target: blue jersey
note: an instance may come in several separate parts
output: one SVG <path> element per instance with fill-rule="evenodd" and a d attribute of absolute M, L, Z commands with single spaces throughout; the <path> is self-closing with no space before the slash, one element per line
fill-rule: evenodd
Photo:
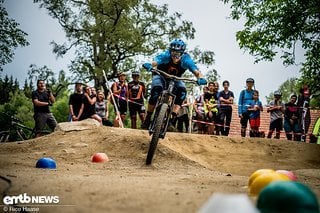
<path fill-rule="evenodd" d="M 260 100 L 251 100 L 248 107 L 251 108 L 255 108 L 253 107 L 258 106 L 259 108 L 258 110 L 254 111 L 250 111 L 250 118 L 252 118 L 252 119 L 260 117 L 260 109 L 262 108 L 262 104 Z"/>
<path fill-rule="evenodd" d="M 193 61 L 188 53 L 184 53 L 181 57 L 181 59 L 180 63 L 176 64 L 173 63 L 171 58 L 171 54 L 169 50 L 167 50 L 165 51 L 154 58 L 154 61 L 156 61 L 159 69 L 164 71 L 172 75 L 174 75 L 180 77 L 181 77 L 184 72 L 188 69 L 189 70 L 193 73 L 197 70 L 198 70 L 197 66 L 196 66 L 194 61 Z"/>
<path fill-rule="evenodd" d="M 238 109 L 238 114 L 241 115 L 242 115 L 242 114 L 247 112 L 248 107 L 253 99 L 253 90 L 242 90 L 239 97 L 238 106 L 239 104 Z"/>

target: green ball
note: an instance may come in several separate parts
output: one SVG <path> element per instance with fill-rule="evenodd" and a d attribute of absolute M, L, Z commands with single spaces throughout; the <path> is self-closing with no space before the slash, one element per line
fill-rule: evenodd
<path fill-rule="evenodd" d="M 318 213 L 320 212 L 317 198 L 313 191 L 308 187 L 300 182 L 286 181 L 277 181 L 272 183 L 271 183 L 262 190 L 258 198 L 257 207 L 261 213 Z"/>

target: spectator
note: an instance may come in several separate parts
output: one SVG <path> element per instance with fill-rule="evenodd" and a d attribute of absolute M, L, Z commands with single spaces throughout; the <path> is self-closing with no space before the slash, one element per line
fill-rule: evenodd
<path fill-rule="evenodd" d="M 86 86 L 84 94 L 83 102 L 80 110 L 81 116 L 80 120 L 85 120 L 83 119 L 91 118 L 97 120 L 102 126 L 102 119 L 96 114 L 95 109 L 95 104 L 97 99 L 96 96 L 96 92 L 95 88 L 91 88 L 90 86 Z"/>
<path fill-rule="evenodd" d="M 177 114 L 177 129 L 179 132 L 183 132 L 183 127 L 185 127 L 185 131 L 188 132 L 189 130 L 189 102 L 185 99 L 182 104 L 180 109 L 179 110 Z"/>
<path fill-rule="evenodd" d="M 78 82 L 76 82 L 75 85 L 75 89 L 74 93 L 70 95 L 69 100 L 69 115 L 70 113 L 69 121 L 78 121 L 81 115 L 79 114 L 80 110 L 83 100 L 83 88 L 82 83 Z"/>
<path fill-rule="evenodd" d="M 307 135 L 310 125 L 311 121 L 310 106 L 310 97 L 311 93 L 310 90 L 307 85 L 304 85 L 303 88 L 300 89 L 300 94 L 298 98 L 298 101 L 297 106 L 299 107 L 300 121 L 300 128 L 302 133 L 301 140 L 301 141 L 305 142 L 306 138 L 306 133 Z"/>
<path fill-rule="evenodd" d="M 49 89 L 46 89 L 46 86 L 44 80 L 38 80 L 37 83 L 37 90 L 33 91 L 32 94 L 32 100 L 34 107 L 34 112 L 35 128 L 36 136 L 34 137 L 40 137 L 42 134 L 43 130 L 47 124 L 52 131 L 57 126 L 57 122 L 55 118 L 51 112 L 49 106 L 50 106 L 55 102 L 55 98 L 52 93 Z"/>
<path fill-rule="evenodd" d="M 219 92 L 218 97 L 219 105 L 218 112 L 219 110 L 218 116 L 218 120 L 220 127 L 222 135 L 228 136 L 230 128 L 230 126 L 232 115 L 232 106 L 234 98 L 234 96 L 233 92 L 229 90 L 229 81 L 225 80 L 224 82 L 223 80 L 223 90 Z"/>
<path fill-rule="evenodd" d="M 299 109 L 296 104 L 297 98 L 297 96 L 293 94 L 292 96 L 291 94 L 290 100 L 289 102 L 285 104 L 284 123 L 284 127 L 286 134 L 286 136 L 288 140 L 292 140 L 292 138 L 296 141 L 300 141 L 301 139 L 299 122 L 300 118 Z M 292 136 L 293 134 L 293 138 Z"/>
<path fill-rule="evenodd" d="M 195 111 L 195 119 L 197 120 L 196 124 L 197 126 L 197 130 L 199 134 L 205 134 L 206 132 L 206 124 L 202 123 L 205 121 L 204 102 L 204 96 L 209 90 L 210 89 L 206 86 L 204 87 L 203 88 L 203 94 L 199 95 L 195 100 L 194 105 L 193 103 L 193 108 Z"/>
<path fill-rule="evenodd" d="M 108 103 L 103 92 L 102 91 L 98 91 L 97 96 L 97 100 L 95 104 L 95 111 L 98 116 L 102 119 L 102 124 L 106 126 L 113 126 L 112 122 L 108 119 L 109 114 L 108 107 Z"/>
<path fill-rule="evenodd" d="M 115 103 L 112 104 L 116 104 L 117 108 L 118 109 L 120 114 L 120 119 L 117 115 L 114 121 L 114 126 L 119 127 L 120 125 L 119 118 L 122 122 L 122 125 L 124 121 L 127 113 L 127 109 L 128 87 L 126 83 L 126 75 L 124 72 L 120 72 L 118 75 L 118 82 L 114 82 L 112 85 L 111 89 L 114 96 Z M 116 113 L 116 109 L 115 107 L 115 111 Z"/>
<path fill-rule="evenodd" d="M 140 76 L 139 72 L 133 72 L 132 75 L 133 80 L 132 81 L 128 83 L 128 97 L 130 101 L 129 104 L 129 109 L 131 121 L 131 128 L 136 129 L 137 127 L 137 123 L 136 125 L 137 119 L 137 112 L 138 114 L 142 125 L 143 121 L 144 123 L 145 113 L 144 99 L 146 92 L 146 88 L 144 83 L 138 80 Z"/>
<path fill-rule="evenodd" d="M 247 79 L 246 80 L 246 89 L 241 91 L 239 98 L 238 105 L 238 114 L 240 119 L 241 127 L 241 136 L 244 137 L 246 136 L 246 129 L 248 124 L 249 118 L 250 120 L 250 115 L 248 111 L 248 107 L 253 98 L 253 93 L 254 79 L 250 78 L 249 78 Z"/>
<path fill-rule="evenodd" d="M 254 90 L 253 95 L 253 99 L 251 103 L 249 104 L 248 109 L 248 110 L 250 114 L 250 121 L 249 119 L 250 125 L 250 129 L 251 127 L 250 133 L 250 137 L 260 137 L 260 131 L 259 133 L 260 123 L 260 112 L 263 111 L 263 107 L 261 102 L 259 99 L 259 92 L 256 90 Z"/>
<path fill-rule="evenodd" d="M 268 135 L 268 136 L 266 137 L 271 138 L 274 131 L 275 130 L 276 130 L 276 134 L 274 138 L 279 139 L 280 137 L 280 133 L 283 128 L 283 116 L 285 108 L 284 104 L 282 103 L 281 98 L 282 95 L 280 91 L 275 91 L 274 94 L 274 100 L 272 100 L 269 104 L 267 108 L 267 112 L 270 113 L 270 123 Z"/>
<path fill-rule="evenodd" d="M 214 134 L 215 126 L 217 119 L 218 107 L 217 109 L 218 103 L 218 99 L 217 95 L 219 87 L 218 83 L 216 82 L 209 82 L 208 86 L 209 90 L 204 96 L 205 105 L 204 105 L 206 121 L 209 122 L 208 130 L 208 134 Z"/>

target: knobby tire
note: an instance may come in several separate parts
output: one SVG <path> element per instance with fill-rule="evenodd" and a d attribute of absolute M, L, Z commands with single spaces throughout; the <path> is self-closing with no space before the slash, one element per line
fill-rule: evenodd
<path fill-rule="evenodd" d="M 153 157 L 156 149 L 163 125 L 163 122 L 169 107 L 168 104 L 164 103 L 161 107 L 157 119 L 156 117 L 156 122 L 154 128 L 154 130 L 151 141 L 150 142 L 149 148 L 146 160 L 146 165 L 150 165 L 152 162 Z"/>

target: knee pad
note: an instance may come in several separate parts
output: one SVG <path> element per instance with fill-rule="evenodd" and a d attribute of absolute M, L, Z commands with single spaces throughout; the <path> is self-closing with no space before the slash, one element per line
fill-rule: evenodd
<path fill-rule="evenodd" d="M 187 93 L 186 88 L 184 87 L 178 87 L 176 93 L 176 95 L 175 104 L 180 105 L 181 105 L 184 100 L 185 100 Z"/>
<path fill-rule="evenodd" d="M 163 90 L 161 86 L 156 86 L 152 88 L 150 97 L 149 102 L 149 104 L 152 105 L 156 104 L 158 98 L 162 91 Z"/>

